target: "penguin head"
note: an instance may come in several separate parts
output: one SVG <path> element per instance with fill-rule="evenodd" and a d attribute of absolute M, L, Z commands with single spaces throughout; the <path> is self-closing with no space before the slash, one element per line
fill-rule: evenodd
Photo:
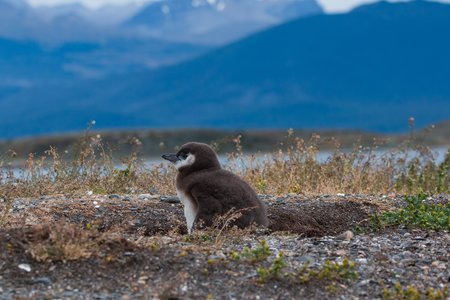
<path fill-rule="evenodd" d="M 218 160 L 217 156 L 213 149 L 207 144 L 194 142 L 190 142 L 182 146 L 177 153 L 163 154 L 161 157 L 173 163 L 179 172 L 184 172 L 184 173 L 196 171 L 213 168 L 220 168 L 220 164 Z"/>

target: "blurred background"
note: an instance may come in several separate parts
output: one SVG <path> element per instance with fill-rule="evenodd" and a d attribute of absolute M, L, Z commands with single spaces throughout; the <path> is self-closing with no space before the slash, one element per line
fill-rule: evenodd
<path fill-rule="evenodd" d="M 342 145 L 351 146 L 355 141 L 371 143 L 374 139 L 388 138 L 390 144 L 410 135 L 413 130 L 436 147 L 450 145 L 450 1 L 399 1 L 391 2 L 351 0 L 0 0 L 0 153 L 12 149 L 24 156 L 31 152 L 43 152 L 50 144 L 62 149 L 71 147 L 88 128 L 111 145 L 124 148 L 143 145 L 144 155 L 153 155 L 190 140 L 218 143 L 235 142 L 239 134 L 247 151 L 268 151 L 285 137 L 288 129 L 293 128 L 296 135 L 307 138 L 314 132 L 339 139 Z"/>

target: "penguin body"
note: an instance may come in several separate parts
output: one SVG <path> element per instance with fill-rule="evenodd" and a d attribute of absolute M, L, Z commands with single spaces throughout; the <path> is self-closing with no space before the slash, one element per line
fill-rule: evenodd
<path fill-rule="evenodd" d="M 183 145 L 176 154 L 166 154 L 162 157 L 172 162 L 178 170 L 176 181 L 176 186 L 178 195 L 184 206 L 184 212 L 187 224 L 188 232 L 191 233 L 196 224 L 202 224 L 205 226 L 212 226 L 215 217 L 226 214 L 232 210 L 239 213 L 240 217 L 233 221 L 231 225 L 235 225 L 240 228 L 244 228 L 253 224 L 261 226 L 268 226 L 268 221 L 265 206 L 257 196 L 254 190 L 243 180 L 236 175 L 226 170 L 222 169 L 215 153 L 212 148 L 205 144 L 192 142 Z"/>

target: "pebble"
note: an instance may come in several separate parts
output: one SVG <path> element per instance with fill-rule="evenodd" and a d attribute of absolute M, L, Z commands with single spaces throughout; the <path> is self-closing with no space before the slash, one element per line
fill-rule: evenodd
<path fill-rule="evenodd" d="M 138 199 L 141 200 L 146 200 L 157 199 L 161 197 L 158 195 L 144 194 L 142 194 L 138 196 Z"/>
<path fill-rule="evenodd" d="M 27 272 L 31 272 L 31 270 L 32 270 L 30 265 L 28 264 L 20 264 L 19 263 L 18 268 Z"/>
<path fill-rule="evenodd" d="M 278 199 L 277 197 L 275 204 L 278 205 L 282 205 L 286 203 L 286 201 L 285 203 L 286 197 L 279 197 Z"/>
<path fill-rule="evenodd" d="M 369 284 L 370 283 L 370 279 L 364 279 L 366 280 L 362 280 L 361 283 L 360 281 L 358 285 L 360 286 L 364 286 Z"/>
<path fill-rule="evenodd" d="M 47 277 L 40 277 L 32 280 L 32 284 L 38 284 L 51 285 L 52 283 L 51 279 Z"/>
<path fill-rule="evenodd" d="M 131 201 L 131 198 L 127 196 L 128 197 L 125 197 L 121 200 L 124 201 Z"/>
<path fill-rule="evenodd" d="M 306 255 L 304 256 L 300 256 L 298 259 L 299 261 L 304 263 L 313 264 L 315 261 L 314 257 Z"/>
<path fill-rule="evenodd" d="M 180 199 L 178 198 L 180 197 L 174 196 L 164 196 L 159 199 L 163 202 L 175 204 L 177 203 L 181 203 Z"/>
<path fill-rule="evenodd" d="M 120 195 L 116 194 L 112 194 L 107 197 L 110 199 L 120 199 Z"/>
<path fill-rule="evenodd" d="M 345 256 L 347 253 L 347 251 L 343 249 L 340 249 L 336 251 L 336 254 L 339 256 Z"/>
<path fill-rule="evenodd" d="M 336 237 L 336 241 L 337 240 L 349 241 L 353 239 L 354 235 L 352 231 L 346 231 L 340 235 Z"/>
<path fill-rule="evenodd" d="M 142 284 L 142 285 L 146 284 L 149 278 L 148 276 L 141 276 L 140 278 L 139 276 L 138 283 L 138 284 Z"/>
<path fill-rule="evenodd" d="M 355 261 L 358 263 L 363 264 L 367 264 L 368 260 L 365 258 L 357 258 Z"/>

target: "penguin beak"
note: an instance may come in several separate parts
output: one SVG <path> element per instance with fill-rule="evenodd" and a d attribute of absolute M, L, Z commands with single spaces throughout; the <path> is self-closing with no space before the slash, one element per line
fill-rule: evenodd
<path fill-rule="evenodd" d="M 174 154 L 170 153 L 172 154 L 164 154 L 163 153 L 162 158 L 167 160 L 173 163 L 175 163 L 180 160 L 177 156 L 178 155 Z"/>

